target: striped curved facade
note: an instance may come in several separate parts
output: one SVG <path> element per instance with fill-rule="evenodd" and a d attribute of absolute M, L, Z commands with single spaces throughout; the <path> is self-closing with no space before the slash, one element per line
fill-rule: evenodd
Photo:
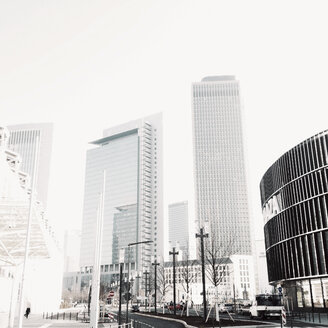
<path fill-rule="evenodd" d="M 294 305 L 298 308 L 321 308 L 328 309 L 328 162 L 328 129 L 304 141 L 281 156 L 267 171 L 261 181 L 260 186 L 262 207 L 265 224 L 264 229 L 269 280 L 270 284 L 281 284 L 284 288 L 284 292 L 294 300 Z"/>

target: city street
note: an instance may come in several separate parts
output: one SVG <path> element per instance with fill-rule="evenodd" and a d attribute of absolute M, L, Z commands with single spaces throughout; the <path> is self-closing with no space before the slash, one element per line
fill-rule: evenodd
<path fill-rule="evenodd" d="M 43 319 L 41 315 L 32 315 L 27 319 L 24 318 L 23 325 L 24 328 L 67 328 L 71 327 L 80 328 L 89 328 L 89 323 L 84 323 L 80 321 L 70 320 Z M 151 326 L 158 328 L 181 328 L 186 326 L 178 322 L 170 321 L 165 319 L 159 318 L 149 317 L 147 313 L 147 315 L 136 313 L 130 313 L 129 316 L 132 319 L 144 324 L 139 328 L 145 328 Z M 313 323 L 302 321 L 296 320 L 298 321 L 293 321 L 293 325 L 289 320 L 285 327 L 292 327 L 296 328 L 301 327 L 327 327 L 328 325 L 326 322 L 322 322 L 322 324 Z M 242 326 L 245 327 L 257 328 L 262 327 L 280 327 L 280 322 L 277 320 L 267 320 L 258 325 L 246 326 Z M 109 328 L 116 328 L 118 323 L 101 323 L 97 326 L 100 328 L 104 327 Z M 15 320 L 14 328 L 18 328 L 18 322 L 19 321 Z M 227 319 L 227 315 L 221 315 L 221 318 Z M 245 317 L 244 317 L 245 321 L 249 320 Z"/>

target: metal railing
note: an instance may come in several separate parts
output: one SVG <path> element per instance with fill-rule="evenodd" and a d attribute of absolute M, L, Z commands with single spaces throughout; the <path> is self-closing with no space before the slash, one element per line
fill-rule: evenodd
<path fill-rule="evenodd" d="M 294 319 L 295 320 L 300 320 L 308 322 L 317 323 L 321 324 L 322 323 L 328 323 L 328 312 L 291 312 L 288 317 L 290 317 Z"/>
<path fill-rule="evenodd" d="M 87 311 L 83 312 L 43 312 L 43 319 L 58 320 L 67 320 L 80 321 L 84 323 L 90 322 L 90 318 Z M 121 328 L 155 328 L 155 326 L 145 323 L 139 320 L 130 319 L 128 323 L 123 323 L 120 325 L 114 327 Z M 118 315 L 113 313 L 104 312 L 100 312 L 98 323 L 106 323 L 110 322 L 117 323 L 118 319 Z M 125 322 L 125 316 L 122 315 L 121 322 Z"/>
<path fill-rule="evenodd" d="M 88 322 L 90 321 L 90 317 L 87 311 L 83 312 L 44 312 L 43 315 L 43 319 L 58 320 L 71 320 L 75 321 Z M 111 313 L 101 311 L 99 317 L 98 322 L 101 323 L 112 322 L 116 322 L 115 318 L 114 317 L 115 315 Z"/>

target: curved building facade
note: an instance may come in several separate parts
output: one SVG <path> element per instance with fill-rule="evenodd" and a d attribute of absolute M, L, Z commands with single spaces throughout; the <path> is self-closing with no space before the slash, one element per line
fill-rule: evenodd
<path fill-rule="evenodd" d="M 280 284 L 284 289 L 284 294 L 293 304 L 293 308 L 303 309 L 314 308 L 328 310 L 328 162 L 328 129 L 304 141 L 284 154 L 267 170 L 262 179 L 260 185 L 262 209 L 265 224 L 264 228 L 266 252 L 268 267 L 269 282 L 274 285 Z"/>

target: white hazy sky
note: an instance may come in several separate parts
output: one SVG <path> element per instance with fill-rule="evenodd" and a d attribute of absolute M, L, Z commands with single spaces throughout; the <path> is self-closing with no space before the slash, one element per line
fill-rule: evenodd
<path fill-rule="evenodd" d="M 327 95 L 328 57 L 327 35 L 328 27 L 326 1 L 274 1 L 147 0 L 109 0 L 105 1 L 63 0 L 49 1 L 2 0 L 0 4 L 0 104 L 1 122 L 6 125 L 35 122 L 55 122 L 55 134 L 49 200 L 49 216 L 61 229 L 80 227 L 83 202 L 85 156 L 88 142 L 101 136 L 103 129 L 131 120 L 162 111 L 164 116 L 164 136 L 165 204 L 192 198 L 191 82 L 200 81 L 205 75 L 234 74 L 240 81 L 243 95 L 246 151 L 248 159 L 251 203 L 255 222 L 262 222 L 260 206 L 259 181 L 268 167 L 287 150 L 303 140 L 328 127 L 328 99 Z"/>

